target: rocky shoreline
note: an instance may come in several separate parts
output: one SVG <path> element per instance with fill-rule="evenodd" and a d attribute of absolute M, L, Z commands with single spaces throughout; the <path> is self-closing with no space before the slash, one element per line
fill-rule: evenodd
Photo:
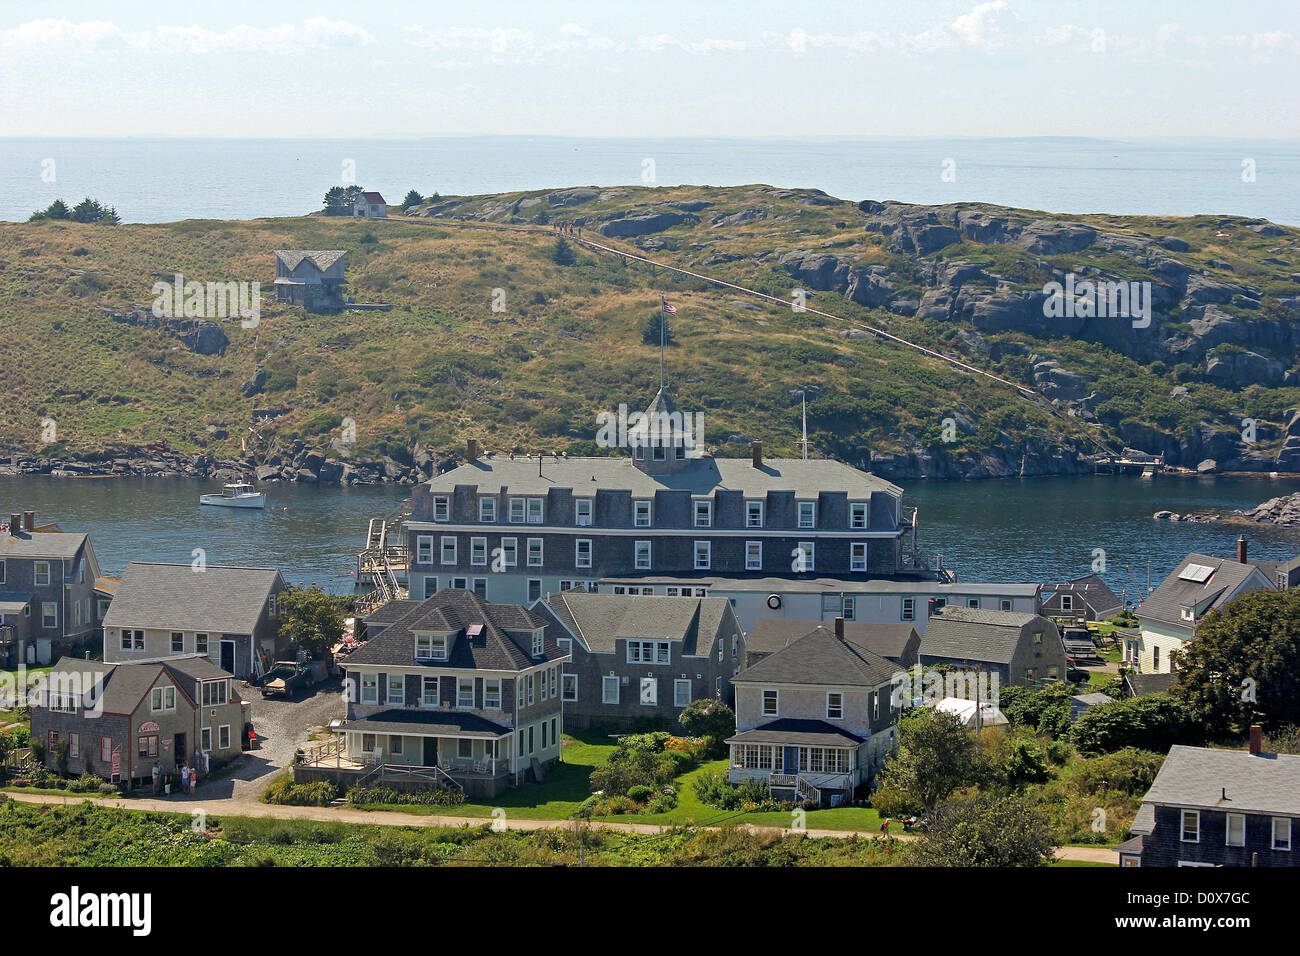
<path fill-rule="evenodd" d="M 1282 527 L 1300 528 L 1300 491 L 1292 494 L 1272 498 L 1251 509 L 1245 510 L 1238 509 L 1222 514 L 1180 514 L 1166 510 L 1158 511 L 1151 516 L 1156 520 L 1196 522 L 1232 522 L 1246 524 L 1270 524 Z"/>
<path fill-rule="evenodd" d="M 377 459 L 332 457 L 297 440 L 283 448 L 276 446 L 262 454 L 227 457 L 205 454 L 192 455 L 158 446 L 109 448 L 95 452 L 67 452 L 54 456 L 33 452 L 21 447 L 0 448 L 0 477 L 43 475 L 59 478 L 139 477 L 147 478 L 189 478 L 223 482 L 254 481 L 258 483 L 289 482 L 333 486 L 380 485 L 414 485 L 457 465 L 459 456 L 436 456 L 417 444 L 409 448 L 409 463 L 387 456 Z"/>

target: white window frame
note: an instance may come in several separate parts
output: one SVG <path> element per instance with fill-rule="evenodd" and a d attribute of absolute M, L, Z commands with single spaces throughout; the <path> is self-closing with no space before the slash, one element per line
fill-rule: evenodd
<path fill-rule="evenodd" d="M 690 704 L 692 699 L 692 680 L 679 678 L 674 680 L 674 707 L 678 709 L 684 708 Z M 685 698 L 683 701 L 683 690 Z"/>
<path fill-rule="evenodd" d="M 483 536 L 478 536 L 470 538 L 471 550 L 470 562 L 471 566 L 486 566 L 487 562 L 487 538 Z"/>
<path fill-rule="evenodd" d="M 363 672 L 360 677 L 360 686 L 359 691 L 360 703 L 377 705 L 379 701 L 379 689 L 378 674 Z"/>
<path fill-rule="evenodd" d="M 443 495 L 438 495 L 433 497 L 433 513 L 435 522 L 446 522 L 450 520 L 450 500 L 449 496 Z"/>
<path fill-rule="evenodd" d="M 855 501 L 850 503 L 850 517 L 849 526 L 851 530 L 867 530 L 869 523 L 869 503 L 864 501 Z"/>
<path fill-rule="evenodd" d="M 1292 846 L 1293 838 L 1293 829 L 1291 817 L 1272 817 L 1270 848 L 1281 852 L 1289 852 Z M 1280 824 L 1285 824 L 1286 830 L 1285 845 L 1279 845 L 1278 830 Z"/>
<path fill-rule="evenodd" d="M 46 587 L 50 585 L 51 581 L 51 565 L 49 561 L 36 561 L 34 564 L 34 586 L 39 587 Z"/>
<path fill-rule="evenodd" d="M 828 691 L 826 695 L 826 720 L 844 720 L 844 695 L 842 691 Z M 832 698 L 838 698 L 838 705 L 833 705 Z M 833 713 L 833 711 L 838 711 L 838 713 Z"/>
<path fill-rule="evenodd" d="M 496 517 L 496 499 L 493 497 L 479 497 L 479 519 L 481 523 L 495 523 Z"/>
<path fill-rule="evenodd" d="M 620 681 L 618 677 L 613 675 L 606 675 L 602 677 L 602 695 L 601 700 L 603 704 L 620 704 Z M 611 686 L 613 689 L 612 700 L 610 693 Z"/>
<path fill-rule="evenodd" d="M 594 499 L 590 498 L 575 498 L 575 525 L 579 527 L 588 527 L 592 525 L 594 506 Z"/>
<path fill-rule="evenodd" d="M 745 570 L 762 570 L 762 558 L 763 544 L 761 540 L 747 540 L 745 543 Z"/>
<path fill-rule="evenodd" d="M 385 698 L 387 705 L 405 707 L 405 675 L 400 673 L 387 673 L 387 677 Z"/>
<path fill-rule="evenodd" d="M 212 751 L 212 727 L 202 727 L 200 731 L 200 749 L 206 752 Z"/>
<path fill-rule="evenodd" d="M 916 609 L 916 598 L 911 596 L 901 598 L 900 619 L 903 621 L 914 621 Z"/>
<path fill-rule="evenodd" d="M 445 566 L 448 565 L 455 565 L 457 562 L 457 539 L 455 535 L 441 536 L 440 547 L 440 563 Z M 450 546 L 450 561 L 448 558 L 448 550 Z"/>
<path fill-rule="evenodd" d="M 434 708 L 440 706 L 440 680 L 438 676 L 422 675 L 421 686 L 421 707 Z M 432 695 L 429 694 L 432 686 Z"/>
<path fill-rule="evenodd" d="M 812 529 L 816 527 L 816 500 L 801 500 L 796 502 L 797 526 L 800 529 Z M 809 512 L 805 521 L 805 509 Z"/>
<path fill-rule="evenodd" d="M 574 674 L 564 673 L 561 676 L 561 700 L 567 702 L 578 701 L 578 675 Z"/>
<path fill-rule="evenodd" d="M 760 712 L 762 717 L 779 717 L 780 713 L 780 693 L 779 689 L 765 688 L 760 690 Z M 769 700 L 771 701 L 772 709 L 768 709 Z"/>
<path fill-rule="evenodd" d="M 866 572 L 867 568 L 868 545 L 866 541 L 858 542 L 851 542 L 850 549 L 850 571 Z M 860 558 L 858 554 L 859 549 L 861 553 Z"/>
<path fill-rule="evenodd" d="M 545 498 L 531 497 L 527 499 L 526 523 L 531 524 L 544 524 L 545 504 Z"/>
<path fill-rule="evenodd" d="M 150 713 L 159 713 L 174 712 L 176 708 L 176 688 L 171 685 L 152 687 L 150 697 Z"/>
<path fill-rule="evenodd" d="M 633 503 L 634 527 L 643 528 L 648 528 L 652 526 L 653 518 L 653 501 L 650 499 L 635 499 Z"/>
<path fill-rule="evenodd" d="M 636 540 L 634 543 L 634 567 L 638 570 L 650 570 L 652 567 L 652 541 L 648 540 Z"/>
<path fill-rule="evenodd" d="M 483 710 L 500 710 L 502 706 L 502 678 L 484 678 L 484 701 Z"/>
<path fill-rule="evenodd" d="M 762 500 L 747 500 L 745 506 L 746 523 L 745 528 L 756 528 L 760 529 L 764 526 L 765 510 L 765 502 Z"/>
<path fill-rule="evenodd" d="M 41 623 L 43 628 L 56 628 L 59 626 L 58 619 L 58 602 L 42 602 L 41 608 Z"/>
<path fill-rule="evenodd" d="M 1180 842 L 1187 843 L 1200 843 L 1200 811 L 1191 809 L 1183 809 L 1180 813 Z M 1188 839 L 1187 834 L 1189 830 L 1188 823 L 1190 819 L 1194 824 L 1195 837 L 1192 839 Z"/>
<path fill-rule="evenodd" d="M 422 565 L 433 564 L 433 535 L 417 535 L 416 542 L 416 563 Z"/>
<path fill-rule="evenodd" d="M 502 561 L 504 567 L 517 567 L 518 561 L 518 546 L 516 537 L 501 537 L 501 543 Z"/>
<path fill-rule="evenodd" d="M 796 550 L 801 554 L 797 559 L 802 573 L 807 573 L 815 571 L 815 541 L 799 541 Z"/>
<path fill-rule="evenodd" d="M 527 508 L 526 499 L 519 497 L 510 497 L 509 502 L 508 523 L 516 524 L 526 522 L 526 514 Z"/>
<path fill-rule="evenodd" d="M 693 547 L 693 559 L 694 569 L 699 570 L 709 570 L 711 567 L 711 541 L 707 540 L 695 540 Z M 703 560 L 701 563 L 701 546 L 703 546 Z"/>
<path fill-rule="evenodd" d="M 218 750 L 227 750 L 231 749 L 232 741 L 231 726 L 228 724 L 218 726 Z"/>
<path fill-rule="evenodd" d="M 694 498 L 692 507 L 693 521 L 692 526 L 696 528 L 712 528 L 713 508 L 713 503 L 711 499 L 705 498 Z"/>
<path fill-rule="evenodd" d="M 526 562 L 528 567 L 542 567 L 544 563 L 544 539 L 539 537 L 531 537 L 526 539 Z"/>
<path fill-rule="evenodd" d="M 592 550 L 592 539 L 586 538 L 575 539 L 575 568 L 582 569 L 590 569 L 592 566 L 593 555 Z"/>
<path fill-rule="evenodd" d="M 1245 814 L 1235 813 L 1227 813 L 1225 819 L 1225 846 L 1244 847 L 1246 834 L 1246 819 Z M 1239 839 L 1233 841 L 1233 828 L 1234 820 L 1239 826 L 1240 832 Z"/>
<path fill-rule="evenodd" d="M 456 709 L 473 709 L 475 701 L 475 679 L 471 677 L 457 677 L 456 684 Z M 468 693 L 466 696 L 466 688 L 468 688 Z"/>

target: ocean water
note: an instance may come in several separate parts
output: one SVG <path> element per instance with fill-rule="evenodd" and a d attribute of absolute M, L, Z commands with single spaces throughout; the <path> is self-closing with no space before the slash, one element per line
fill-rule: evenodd
<path fill-rule="evenodd" d="M 72 203 L 87 195 L 114 206 L 125 221 L 154 222 L 199 218 L 245 219 L 302 215 L 318 208 L 327 187 L 351 181 L 382 192 L 390 203 L 398 203 L 407 190 L 454 195 L 586 185 L 699 184 L 719 186 L 761 183 L 784 187 L 815 187 L 847 200 L 890 199 L 918 203 L 980 201 L 1053 212 L 1163 215 L 1234 214 L 1300 226 L 1300 141 L 1276 140 L 1253 143 L 1208 139 L 1121 140 L 1076 138 L 985 139 L 981 138 L 630 139 L 536 137 L 477 137 L 412 140 L 70 139 L 0 139 L 0 220 L 19 221 L 58 197 Z"/>
<path fill-rule="evenodd" d="M 1214 476 L 1144 480 L 1134 476 L 1087 476 L 967 482 L 905 482 L 904 509 L 919 508 L 918 545 L 923 551 L 939 552 L 962 581 L 1054 583 L 1089 573 L 1098 557 L 1104 558 L 1103 577 L 1117 594 L 1145 590 L 1149 570 L 1155 585 L 1190 551 L 1233 556 L 1240 524 L 1155 521 L 1151 515 L 1158 510 L 1192 513 L 1248 508 L 1274 496 L 1300 491 L 1300 477 L 1271 480 Z M 363 546 L 369 518 L 387 516 L 411 490 L 399 487 L 336 488 L 294 484 L 266 486 L 270 506 L 264 511 L 198 507 L 199 493 L 217 490 L 212 483 L 182 479 L 61 479 L 35 476 L 0 479 L 0 514 L 34 509 L 41 521 L 56 520 L 64 531 L 88 531 L 105 574 L 118 576 L 130 559 L 188 563 L 199 547 L 211 563 L 269 565 L 281 568 L 289 580 L 345 593 L 352 589 L 356 552 Z M 1250 556 L 1275 560 L 1300 554 L 1300 530 L 1260 525 L 1246 529 Z"/>

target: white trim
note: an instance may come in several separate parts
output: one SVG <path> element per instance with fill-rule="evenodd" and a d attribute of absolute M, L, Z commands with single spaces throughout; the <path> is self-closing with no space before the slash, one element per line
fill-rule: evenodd
<path fill-rule="evenodd" d="M 648 536 L 686 537 L 705 529 L 713 537 L 797 538 L 802 531 L 815 530 L 818 538 L 867 539 L 894 540 L 904 536 L 906 530 L 884 531 L 838 530 L 819 528 L 752 529 L 748 528 L 699 528 L 692 526 L 677 528 L 612 528 L 594 525 L 587 526 L 529 526 L 530 533 L 590 535 L 594 532 L 602 536 L 644 537 Z M 460 532 L 481 532 L 484 528 L 481 524 L 449 525 L 444 523 L 408 522 L 406 527 L 412 531 L 431 529 Z"/>

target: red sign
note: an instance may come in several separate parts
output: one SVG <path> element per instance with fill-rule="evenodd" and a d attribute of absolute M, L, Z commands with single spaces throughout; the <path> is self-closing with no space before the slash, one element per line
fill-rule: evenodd
<path fill-rule="evenodd" d="M 149 721 L 140 725 L 139 730 L 139 734 L 151 734 L 159 732 L 159 725 L 155 722 Z"/>

